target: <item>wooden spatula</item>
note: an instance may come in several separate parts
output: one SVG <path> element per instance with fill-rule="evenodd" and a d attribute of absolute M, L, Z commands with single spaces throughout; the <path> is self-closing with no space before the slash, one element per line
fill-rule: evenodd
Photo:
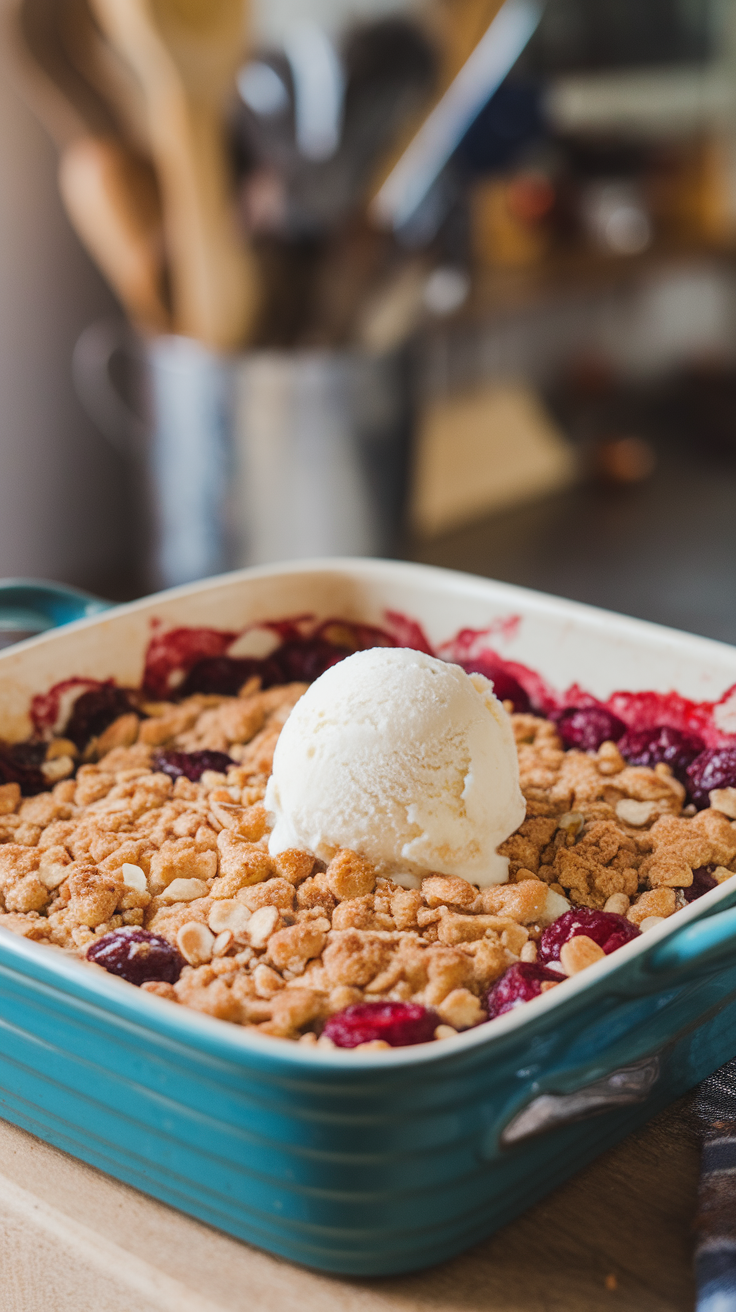
<path fill-rule="evenodd" d="M 94 0 L 93 8 L 107 36 L 136 72 L 146 100 L 150 141 L 163 199 L 165 233 L 171 269 L 175 329 L 215 348 L 229 349 L 243 344 L 252 330 L 258 299 L 255 259 L 238 239 L 231 210 L 223 121 L 226 101 L 244 53 L 244 0 Z"/>

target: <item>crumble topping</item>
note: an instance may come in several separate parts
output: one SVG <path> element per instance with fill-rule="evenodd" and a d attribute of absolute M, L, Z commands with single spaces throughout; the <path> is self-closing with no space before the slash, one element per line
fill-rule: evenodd
<path fill-rule="evenodd" d="M 269 855 L 265 790 L 280 729 L 307 684 L 295 683 L 262 691 L 252 678 L 237 697 L 197 695 L 178 703 L 146 703 L 146 720 L 124 713 L 92 743 L 75 773 L 78 751 L 69 739 L 52 739 L 42 768 L 51 790 L 24 799 L 16 782 L 0 786 L 0 927 L 86 958 L 90 946 L 121 927 L 148 931 L 170 946 L 185 962 L 176 983 L 150 979 L 141 988 L 162 998 L 275 1037 L 331 1045 L 323 1027 L 348 1007 L 374 1002 L 419 1004 L 436 1012 L 435 1038 L 444 1039 L 487 1019 L 487 992 L 513 964 L 541 973 L 535 965 L 550 890 L 576 907 L 613 913 L 645 931 L 685 906 L 686 892 L 707 866 L 711 885 L 736 872 L 736 826 L 732 788 L 712 793 L 712 807 L 696 812 L 668 765 L 629 766 L 611 741 L 592 752 L 564 749 L 554 722 L 529 714 L 512 714 L 527 818 L 499 850 L 510 862 L 510 883 L 481 890 L 459 878 L 436 874 L 424 878 L 421 889 L 407 889 L 382 876 L 360 854 L 343 849 L 326 865 L 300 849 Z M 160 750 L 225 752 L 234 762 L 225 772 L 205 771 L 197 783 L 156 768 Z M 557 980 L 580 972 L 604 954 L 594 939 L 580 933 L 561 948 Z M 545 978 L 541 991 L 558 986 L 555 978 Z M 381 1039 L 362 1046 L 388 1047 Z"/>

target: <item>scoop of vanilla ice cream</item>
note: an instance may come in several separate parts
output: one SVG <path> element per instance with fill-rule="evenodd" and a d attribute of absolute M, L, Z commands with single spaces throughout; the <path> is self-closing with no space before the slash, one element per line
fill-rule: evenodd
<path fill-rule="evenodd" d="M 482 887 L 508 879 L 508 861 L 495 850 L 525 819 L 525 803 L 519 787 L 518 760 L 509 717 L 485 677 L 411 649 L 376 648 L 354 654 L 319 676 L 295 706 L 279 736 L 264 804 L 276 820 L 268 844 L 272 856 L 293 847 L 305 850 L 328 862 L 338 849 L 347 847 L 370 859 L 382 873 L 412 888 L 430 871 L 458 876 Z"/>

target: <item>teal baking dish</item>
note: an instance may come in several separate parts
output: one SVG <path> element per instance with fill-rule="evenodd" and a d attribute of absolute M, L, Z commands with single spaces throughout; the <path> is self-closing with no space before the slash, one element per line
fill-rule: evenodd
<path fill-rule="evenodd" d="M 658 927 L 527 1006 L 445 1043 L 374 1053 L 315 1050 L 267 1038 L 176 1007 L 21 938 L 0 932 L 0 1113 L 7 1119 L 156 1198 L 253 1244 L 318 1269 L 356 1276 L 413 1271 L 451 1257 L 504 1223 L 736 1053 L 736 879 L 721 885 Z M 558 688 L 575 680 L 600 697 L 618 687 L 669 692 L 716 707 L 721 731 L 730 729 L 730 685 L 736 683 L 736 653 L 725 646 L 480 579 L 390 562 L 344 561 L 246 571 L 125 606 L 65 626 L 0 653 L 0 737 L 25 737 L 31 696 L 72 675 L 138 682 L 151 630 L 208 626 L 240 633 L 256 621 L 307 612 L 379 624 L 388 612 L 414 617 L 438 646 L 461 628 L 487 629 L 507 658 L 532 666 Z"/>

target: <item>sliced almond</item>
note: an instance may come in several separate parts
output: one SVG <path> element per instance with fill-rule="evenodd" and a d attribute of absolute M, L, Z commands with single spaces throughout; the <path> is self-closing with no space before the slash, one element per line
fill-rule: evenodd
<path fill-rule="evenodd" d="M 638 801 L 626 798 L 619 801 L 615 808 L 617 817 L 624 823 L 634 827 L 642 827 L 649 823 L 657 813 L 657 806 L 652 801 Z"/>
<path fill-rule="evenodd" d="M 72 757 L 68 755 L 61 755 L 44 762 L 40 768 L 45 780 L 49 783 L 55 783 L 69 777 L 73 772 L 75 767 L 75 763 Z"/>
<path fill-rule="evenodd" d="M 126 886 L 140 892 L 147 892 L 147 881 L 145 873 L 141 867 L 132 863 L 124 863 L 122 867 L 122 874 L 123 880 Z"/>
<path fill-rule="evenodd" d="M 211 930 L 217 935 L 229 929 L 235 937 L 240 938 L 245 935 L 248 924 L 251 919 L 251 912 L 241 903 L 234 899 L 221 899 L 214 903 L 208 915 L 208 924 Z"/>
<path fill-rule="evenodd" d="M 576 836 L 580 833 L 585 823 L 585 817 L 582 813 L 576 812 L 569 812 L 562 815 L 558 821 L 558 828 L 569 834 Z"/>
<path fill-rule="evenodd" d="M 212 952 L 213 957 L 218 957 L 223 956 L 227 953 L 234 942 L 234 935 L 231 929 L 226 929 L 218 934 L 214 941 Z"/>
<path fill-rule="evenodd" d="M 280 918 L 278 908 L 271 906 L 267 906 L 259 909 L 252 914 L 248 926 L 247 934 L 251 945 L 256 948 L 265 947 L 271 935 L 276 929 Z"/>
<path fill-rule="evenodd" d="M 619 892 L 611 895 L 607 900 L 603 908 L 605 912 L 626 916 L 629 909 L 630 905 L 630 899 L 626 894 Z"/>
<path fill-rule="evenodd" d="M 640 922 L 639 927 L 642 933 L 644 933 L 651 929 L 655 928 L 660 924 L 664 923 L 666 917 L 651 915 L 653 916 L 646 917 Z"/>
<path fill-rule="evenodd" d="M 439 1024 L 434 1031 L 434 1039 L 439 1040 L 455 1037 L 458 1032 L 453 1026 L 446 1024 Z"/>
<path fill-rule="evenodd" d="M 570 901 L 549 887 L 547 889 L 543 912 L 539 919 L 538 923 L 543 926 L 547 926 L 570 909 Z"/>
<path fill-rule="evenodd" d="M 560 962 L 567 976 L 572 976 L 587 968 L 596 962 L 604 958 L 605 954 L 598 944 L 586 935 L 577 935 L 564 944 L 560 953 Z"/>
<path fill-rule="evenodd" d="M 175 878 L 159 895 L 162 903 L 188 902 L 206 896 L 208 886 L 204 880 L 193 878 Z"/>
<path fill-rule="evenodd" d="M 215 937 L 207 927 L 199 922 L 192 921 L 186 923 L 180 927 L 177 933 L 177 945 L 181 953 L 190 965 L 199 966 L 211 960 L 215 941 Z"/>

